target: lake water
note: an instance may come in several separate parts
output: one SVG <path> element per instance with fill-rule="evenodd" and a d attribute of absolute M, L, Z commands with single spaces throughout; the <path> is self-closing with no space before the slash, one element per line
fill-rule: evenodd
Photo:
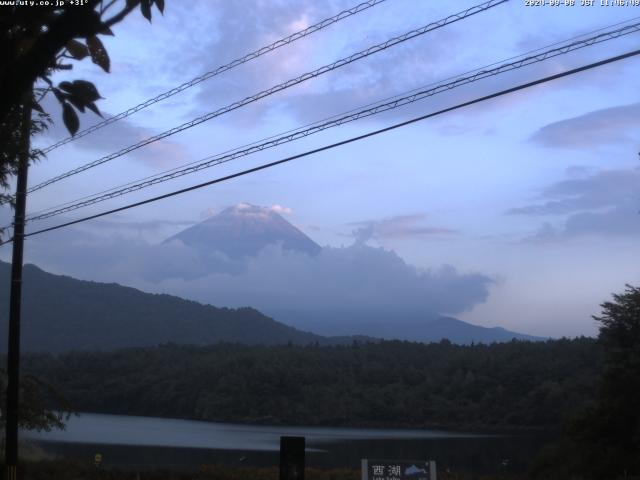
<path fill-rule="evenodd" d="M 351 467 L 359 468 L 361 458 L 435 459 L 440 468 L 481 473 L 493 473 L 501 471 L 523 471 L 544 442 L 543 438 L 532 436 L 499 436 L 431 430 L 377 429 L 309 427 L 255 426 L 145 417 L 93 414 L 88 413 L 70 418 L 64 431 L 40 432 L 21 432 L 21 438 L 32 441 L 54 455 L 90 459 L 97 453 L 102 453 L 105 465 L 139 468 L 167 467 L 178 468 L 195 468 L 203 464 L 270 466 L 277 465 L 280 436 L 306 436 L 307 451 L 306 455 L 307 465 L 325 468 Z"/>

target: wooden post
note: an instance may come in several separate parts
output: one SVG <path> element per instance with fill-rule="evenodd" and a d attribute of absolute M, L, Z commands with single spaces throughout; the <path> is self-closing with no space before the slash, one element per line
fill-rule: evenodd
<path fill-rule="evenodd" d="M 19 399 L 19 387 L 20 333 L 22 274 L 23 260 L 24 230 L 26 205 L 27 178 L 30 147 L 32 90 L 25 95 L 22 106 L 21 131 L 21 144 L 17 177 L 15 213 L 14 218 L 10 300 L 7 364 L 8 383 L 7 388 L 6 429 L 5 436 L 5 462 L 7 470 L 7 480 L 17 480 L 18 449 Z"/>
<path fill-rule="evenodd" d="M 282 436 L 280 439 L 280 480 L 304 480 L 305 460 L 305 437 Z"/>

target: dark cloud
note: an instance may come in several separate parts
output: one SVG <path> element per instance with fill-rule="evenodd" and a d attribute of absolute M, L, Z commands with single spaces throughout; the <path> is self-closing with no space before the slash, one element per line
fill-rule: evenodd
<path fill-rule="evenodd" d="M 550 199 L 540 203 L 512 209 L 506 213 L 514 215 L 543 216 L 556 215 L 567 216 L 562 227 L 555 227 L 546 222 L 530 240 L 543 241 L 585 235 L 636 235 L 640 233 L 640 168 L 624 170 L 612 170 L 602 171 L 590 176 L 558 182 L 546 188 L 541 195 L 542 199 Z"/>
<path fill-rule="evenodd" d="M 629 203 L 637 202 L 640 197 L 640 167 L 635 169 L 605 170 L 584 178 L 570 179 L 555 183 L 544 189 L 540 196 L 542 200 L 549 199 L 545 202 L 512 209 L 506 213 L 510 214 L 523 215 L 562 215 L 587 210 L 611 207 L 619 207 Z"/>
<path fill-rule="evenodd" d="M 412 214 L 410 215 L 403 215 L 375 221 L 369 221 L 353 222 L 348 225 L 358 227 L 351 233 L 358 243 L 365 243 L 370 240 L 375 239 L 404 239 L 402 238 L 457 234 L 455 230 L 439 227 L 428 226 L 423 223 L 426 218 L 426 214 Z"/>
<path fill-rule="evenodd" d="M 543 146 L 550 147 L 588 149 L 601 145 L 636 142 L 640 139 L 639 129 L 640 125 L 640 103 L 619 106 L 593 111 L 586 114 L 552 123 L 541 128 L 530 139 Z"/>
<path fill-rule="evenodd" d="M 614 235 L 632 235 L 636 236 L 640 234 L 640 201 L 633 205 L 613 208 L 602 212 L 585 212 L 576 214 L 569 217 L 566 222 L 563 234 L 572 236 L 588 234 L 603 233 Z M 638 198 L 640 200 L 640 194 Z"/>
<path fill-rule="evenodd" d="M 315 257 L 286 252 L 274 247 L 263 250 L 259 257 L 248 262 L 246 271 L 238 275 L 211 274 L 191 282 L 177 280 L 162 282 L 162 286 L 205 301 L 236 306 L 249 304 L 268 311 L 287 309 L 299 311 L 351 311 L 394 310 L 399 316 L 404 312 L 434 312 L 455 314 L 469 309 L 487 298 L 492 279 L 482 274 L 462 274 L 449 265 L 435 270 L 420 270 L 406 263 L 392 251 L 360 245 L 343 248 L 325 248 Z"/>
<path fill-rule="evenodd" d="M 110 224 L 100 231 L 99 225 L 92 230 L 69 228 L 30 238 L 27 247 L 27 260 L 55 273 L 62 273 L 89 280 L 124 283 L 148 291 L 169 293 L 217 305 L 235 306 L 248 305 L 269 311 L 285 307 L 302 311 L 323 309 L 359 310 L 384 309 L 399 312 L 433 312 L 453 314 L 468 310 L 478 303 L 486 300 L 492 279 L 480 273 L 460 273 L 450 265 L 431 270 L 423 270 L 410 265 L 392 251 L 358 244 L 345 248 L 325 248 L 315 257 L 283 250 L 276 246 L 265 247 L 257 257 L 233 260 L 213 250 L 200 255 L 179 241 L 152 244 L 146 240 L 131 238 L 125 234 L 112 233 Z"/>
<path fill-rule="evenodd" d="M 584 212 L 575 214 L 568 217 L 562 226 L 556 228 L 546 221 L 536 233 L 525 240 L 529 242 L 547 242 L 587 235 L 609 235 L 637 237 L 640 233 L 640 216 L 639 205 L 627 207 L 614 208 L 599 212 Z"/>

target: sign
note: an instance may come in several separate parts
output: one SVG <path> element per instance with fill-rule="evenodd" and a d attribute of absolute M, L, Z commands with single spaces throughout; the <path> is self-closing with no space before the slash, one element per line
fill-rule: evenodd
<path fill-rule="evenodd" d="M 414 460 L 391 460 L 369 459 L 362 459 L 362 480 L 436 480 L 436 465 L 435 461 Z"/>
<path fill-rule="evenodd" d="M 94 462 L 97 467 L 99 467 L 101 463 L 103 458 L 101 454 L 100 453 L 96 453 L 94 456 Z"/>

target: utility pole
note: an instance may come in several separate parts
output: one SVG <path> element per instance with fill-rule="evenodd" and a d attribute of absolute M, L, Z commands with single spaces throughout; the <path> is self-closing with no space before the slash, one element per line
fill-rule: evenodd
<path fill-rule="evenodd" d="M 32 89 L 24 95 L 22 106 L 20 131 L 20 146 L 18 162 L 13 238 L 8 342 L 7 367 L 8 380 L 7 389 L 6 427 L 5 448 L 5 462 L 7 470 L 6 480 L 17 480 L 18 448 L 19 393 L 20 329 L 24 234 L 26 203 L 27 178 L 30 149 Z"/>

